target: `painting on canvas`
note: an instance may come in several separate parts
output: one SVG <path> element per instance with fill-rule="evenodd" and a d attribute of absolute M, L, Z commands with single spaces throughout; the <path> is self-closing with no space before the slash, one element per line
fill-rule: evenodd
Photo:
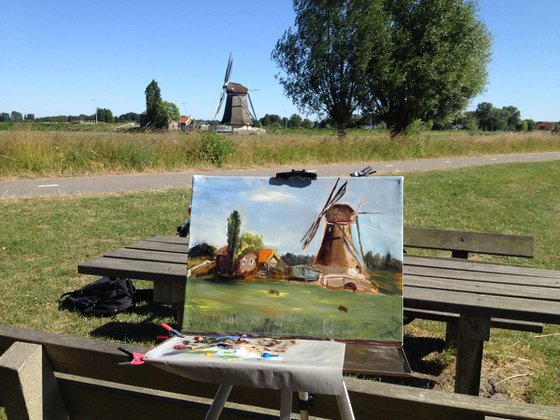
<path fill-rule="evenodd" d="M 183 330 L 198 333 L 227 333 L 260 336 L 327 338 L 346 340 L 360 340 L 402 343 L 402 314 L 403 206 L 401 177 L 339 178 L 322 178 L 306 183 L 295 181 L 280 182 L 274 178 L 246 177 L 217 177 L 195 176 L 193 184 L 189 259 Z"/>

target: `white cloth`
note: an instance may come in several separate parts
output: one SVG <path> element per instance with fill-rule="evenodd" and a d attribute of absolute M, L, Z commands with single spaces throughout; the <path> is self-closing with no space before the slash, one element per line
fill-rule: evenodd
<path fill-rule="evenodd" d="M 342 371 L 344 360 L 345 344 L 331 341 L 305 340 L 271 340 L 276 344 L 263 351 L 261 345 L 264 339 L 254 339 L 244 338 L 245 345 L 239 346 L 229 346 L 224 344 L 225 353 L 214 346 L 207 352 L 197 343 L 192 347 L 200 353 L 194 353 L 190 345 L 196 341 L 194 336 L 179 337 L 174 336 L 145 354 L 144 361 L 167 371 L 190 379 L 204 382 L 274 389 L 313 392 L 324 394 L 339 395 L 343 393 L 343 378 Z"/>

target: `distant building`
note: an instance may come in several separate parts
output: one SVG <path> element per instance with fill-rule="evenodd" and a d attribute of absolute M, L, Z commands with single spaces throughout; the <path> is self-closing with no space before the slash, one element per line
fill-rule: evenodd
<path fill-rule="evenodd" d="M 556 125 L 556 123 L 547 121 L 538 121 L 535 126 L 535 130 L 539 130 L 552 131 L 555 129 Z"/>

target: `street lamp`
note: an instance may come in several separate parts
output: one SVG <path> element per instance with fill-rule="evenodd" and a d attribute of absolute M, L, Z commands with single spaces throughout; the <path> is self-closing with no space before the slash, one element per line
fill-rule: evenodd
<path fill-rule="evenodd" d="M 95 113 L 95 118 L 94 116 L 95 120 L 95 124 L 97 124 L 98 120 L 97 122 L 97 110 L 98 110 L 96 106 Z M 95 99 L 92 99 L 93 102 L 95 102 Z"/>

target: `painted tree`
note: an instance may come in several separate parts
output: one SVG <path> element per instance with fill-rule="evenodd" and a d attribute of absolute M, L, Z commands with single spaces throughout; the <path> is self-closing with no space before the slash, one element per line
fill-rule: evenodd
<path fill-rule="evenodd" d="M 240 243 L 240 235 L 241 221 L 240 216 L 237 210 L 234 210 L 230 215 L 227 220 L 227 243 L 228 247 L 227 262 L 227 268 L 230 274 L 234 274 L 235 262 L 235 258 L 237 254 Z"/>
<path fill-rule="evenodd" d="M 258 251 L 264 247 L 263 236 L 258 234 L 253 234 L 249 232 L 244 232 L 239 241 L 239 246 L 236 253 L 235 258 L 237 258 L 245 253 L 250 251 L 254 251 L 254 252 Z"/>

